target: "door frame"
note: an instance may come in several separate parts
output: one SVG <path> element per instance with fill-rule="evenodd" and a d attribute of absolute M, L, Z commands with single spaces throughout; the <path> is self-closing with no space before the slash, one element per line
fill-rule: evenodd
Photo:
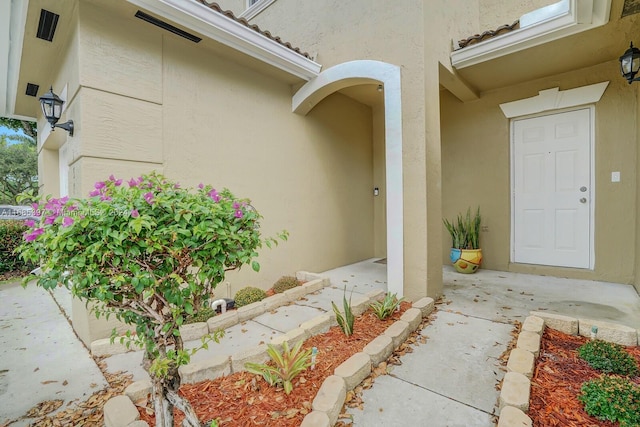
<path fill-rule="evenodd" d="M 510 190 L 511 194 L 510 199 L 510 208 L 511 212 L 510 217 L 510 263 L 515 265 L 515 217 L 516 213 L 514 208 L 515 204 L 515 147 L 515 122 L 539 117 L 555 115 L 585 109 L 589 111 L 589 161 L 590 175 L 589 184 L 590 188 L 589 195 L 589 267 L 580 270 L 594 270 L 595 266 L 595 203 L 596 199 L 595 186 L 595 105 L 591 104 L 567 108 L 550 110 L 539 113 L 510 118 L 510 146 Z M 555 266 L 548 266 L 556 268 L 575 268 L 577 267 Z"/>

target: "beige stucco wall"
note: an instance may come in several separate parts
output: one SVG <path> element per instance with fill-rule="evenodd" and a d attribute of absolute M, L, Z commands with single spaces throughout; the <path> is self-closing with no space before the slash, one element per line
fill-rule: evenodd
<path fill-rule="evenodd" d="M 191 43 L 134 18 L 128 5 L 80 2 L 77 12 L 77 27 L 70 51 L 56 73 L 55 81 L 69 86 L 68 115 L 74 119 L 76 126 L 74 138 L 68 138 L 65 132 L 55 131 L 63 140 L 42 151 L 43 178 L 57 182 L 58 161 L 57 148 L 63 143 L 69 144 L 69 180 L 71 196 L 85 196 L 96 182 L 113 174 L 126 178 L 157 169 L 187 187 L 208 182 L 219 188 L 229 187 L 239 197 L 248 197 L 265 218 L 261 230 L 266 237 L 284 229 L 290 232 L 290 240 L 273 249 L 263 249 L 258 260 L 263 267 L 258 275 L 248 268 L 227 276 L 231 293 L 246 285 L 268 288 L 281 276 L 293 274 L 298 270 L 321 271 L 373 257 L 375 253 L 374 234 L 374 198 L 372 192 L 374 156 L 374 132 L 372 108 L 340 94 L 331 95 L 305 117 L 291 113 L 291 84 L 215 55 L 220 46 Z M 85 343 L 105 337 L 117 323 L 98 320 L 86 310 L 83 303 L 76 301 L 73 307 L 74 326 Z M 58 188 L 50 184 L 45 191 L 56 195 Z M 227 289 L 224 285 L 217 294 L 226 297 Z"/>
<path fill-rule="evenodd" d="M 406 297 L 415 298 L 426 295 L 437 296 L 442 293 L 442 278 L 440 253 L 441 231 L 435 224 L 440 222 L 440 204 L 438 82 L 437 56 L 445 57 L 451 44 L 447 39 L 442 50 L 439 42 L 447 37 L 442 34 L 452 22 L 452 17 L 443 12 L 444 2 L 402 1 L 391 5 L 387 2 L 363 0 L 333 3 L 331 7 L 317 2 L 300 2 L 292 0 L 278 0 L 253 21 L 314 55 L 325 69 L 343 62 L 359 59 L 375 59 L 400 66 L 402 75 L 403 152 L 404 238 L 404 292 Z M 448 15 L 442 23 L 441 14 Z M 430 254 L 427 249 L 429 245 L 432 249 Z M 427 65 L 426 57 L 431 58 Z M 286 15 L 289 19 L 281 20 Z"/>
<path fill-rule="evenodd" d="M 524 14 L 554 3 L 556 3 L 560 0 L 479 0 L 479 20 L 480 28 L 475 32 L 480 32 L 495 29 L 504 24 L 511 24 L 518 19 Z M 469 36 L 475 34 L 473 31 L 466 35 Z"/>
<path fill-rule="evenodd" d="M 446 91 L 442 93 L 443 210 L 445 217 L 451 218 L 468 207 L 481 206 L 483 222 L 490 229 L 480 235 L 484 257 L 483 266 L 489 269 L 602 280 L 632 284 L 634 274 L 637 183 L 636 93 L 619 75 L 617 61 L 612 61 L 601 65 L 483 94 L 480 100 L 463 104 Z M 510 149 L 509 122 L 500 111 L 499 104 L 534 96 L 541 90 L 557 87 L 564 90 L 610 80 L 609 86 L 595 108 L 595 270 L 586 270 L 510 264 Z M 447 233 L 442 254 L 443 263 L 447 263 L 450 239 Z M 611 171 L 621 171 L 621 183 L 611 183 Z M 625 223 L 624 228 L 611 226 Z"/>

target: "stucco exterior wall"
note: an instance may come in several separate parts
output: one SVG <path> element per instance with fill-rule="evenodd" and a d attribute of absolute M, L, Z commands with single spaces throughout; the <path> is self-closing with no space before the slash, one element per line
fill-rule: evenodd
<path fill-rule="evenodd" d="M 264 247 L 259 258 L 262 268 L 258 275 L 249 268 L 227 276 L 231 295 L 240 288 L 249 285 L 268 288 L 281 276 L 294 274 L 298 270 L 320 271 L 374 257 L 373 139 L 372 108 L 336 93 L 323 101 L 304 118 L 291 112 L 291 84 L 216 55 L 221 47 L 208 43 L 195 44 L 134 18 L 129 5 L 80 2 L 77 14 L 77 31 L 56 77 L 56 87 L 68 84 L 68 114 L 76 123 L 75 135 L 71 139 L 62 130 L 54 133 L 63 140 L 55 143 L 48 139 L 50 149 L 42 150 L 43 178 L 57 182 L 58 160 L 57 147 L 68 143 L 70 196 L 83 197 L 93 188 L 94 183 L 114 174 L 124 179 L 157 169 L 187 187 L 209 182 L 219 188 L 229 187 L 237 196 L 249 198 L 265 219 L 261 230 L 266 237 L 286 228 L 291 239 L 270 250 Z M 76 301 L 73 307 L 74 326 L 85 343 L 108 336 L 113 327 L 122 328 L 117 322 L 98 320 L 86 310 L 82 302 Z M 44 190 L 56 196 L 59 189 L 52 186 Z M 228 296 L 224 285 L 217 295 Z"/>
<path fill-rule="evenodd" d="M 476 34 L 488 30 L 495 29 L 504 24 L 511 24 L 518 19 L 524 14 L 551 4 L 557 3 L 560 0 L 511 0 L 507 1 L 503 0 L 479 0 L 479 22 L 480 26 Z M 465 38 L 476 33 L 471 32 Z"/>
<path fill-rule="evenodd" d="M 217 187 L 228 187 L 239 196 L 248 197 L 265 218 L 262 229 L 266 236 L 283 229 L 290 231 L 290 240 L 274 250 L 263 250 L 260 259 L 263 267 L 259 284 L 255 274 L 246 272 L 228 277 L 234 289 L 250 284 L 268 288 L 280 275 L 291 274 L 300 269 L 320 271 L 373 256 L 373 196 L 371 190 L 373 170 L 372 113 L 370 108 L 337 93 L 324 100 L 307 116 L 302 117 L 291 113 L 291 88 L 286 84 L 232 63 L 221 61 L 196 45 L 168 37 L 164 41 L 164 79 L 163 130 L 166 174 L 188 186 L 207 181 Z"/>
<path fill-rule="evenodd" d="M 609 281 L 632 284 L 634 275 L 637 180 L 637 136 L 634 124 L 637 116 L 635 93 L 619 75 L 617 60 L 597 66 L 483 94 L 480 100 L 463 104 L 446 92 L 442 92 L 443 213 L 445 217 L 452 218 L 459 212 L 480 205 L 483 216 L 483 223 L 489 230 L 480 234 L 484 257 L 483 266 L 489 269 Z M 511 186 L 510 181 L 510 126 L 499 107 L 500 103 L 536 96 L 540 90 L 558 87 L 564 90 L 610 80 L 609 85 L 601 99 L 595 106 L 595 270 L 559 268 L 510 263 Z M 442 254 L 443 263 L 448 263 L 448 247 L 451 242 L 447 233 Z M 611 183 L 611 171 L 621 171 L 621 183 Z M 615 224 L 625 224 L 625 227 L 611 227 Z"/>
<path fill-rule="evenodd" d="M 402 71 L 403 156 L 404 208 L 404 291 L 407 298 L 415 298 L 427 295 L 435 297 L 443 292 L 440 253 L 441 230 L 433 225 L 440 222 L 439 208 L 440 202 L 438 90 L 439 92 L 437 59 L 448 55 L 444 52 L 451 46 L 448 36 L 440 34 L 451 22 L 442 23 L 437 15 L 443 5 L 415 0 L 393 3 L 363 0 L 331 3 L 331 7 L 317 2 L 300 2 L 292 0 L 278 0 L 256 17 L 253 21 L 314 55 L 325 69 L 340 63 L 357 59 L 375 59 L 400 66 Z M 437 248 L 428 254 L 427 245 Z M 444 37 L 444 48 L 438 42 Z M 433 42 L 430 38 L 433 34 L 437 37 Z M 431 217 L 427 217 L 428 206 Z M 425 32 L 428 25 L 433 27 Z M 281 20 L 286 15 L 288 20 Z"/>

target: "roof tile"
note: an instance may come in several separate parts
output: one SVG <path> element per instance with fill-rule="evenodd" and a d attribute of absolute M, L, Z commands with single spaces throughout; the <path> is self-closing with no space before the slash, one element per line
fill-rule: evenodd
<path fill-rule="evenodd" d="M 501 26 L 494 30 L 490 30 L 486 31 L 481 34 L 474 35 L 462 40 L 459 40 L 458 43 L 459 48 L 455 50 L 463 49 L 468 46 L 479 43 L 484 41 L 514 30 L 519 28 L 519 19 L 512 24 L 506 24 Z"/>

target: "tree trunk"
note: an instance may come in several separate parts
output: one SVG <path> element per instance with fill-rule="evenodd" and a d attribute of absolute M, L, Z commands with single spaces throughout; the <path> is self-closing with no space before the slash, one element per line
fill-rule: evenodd
<path fill-rule="evenodd" d="M 194 410 L 189 401 L 180 396 L 178 392 L 181 382 L 177 366 L 170 366 L 166 377 L 157 377 L 151 373 L 149 369 L 152 361 L 148 357 L 146 351 L 143 361 L 143 367 L 150 375 L 152 382 L 152 395 L 156 420 L 156 427 L 174 427 L 173 409 L 175 407 L 184 413 L 185 417 L 183 424 L 184 427 L 201 427 L 201 424 Z M 174 338 L 175 350 L 183 350 L 183 340 L 178 336 Z M 160 357 L 166 357 L 166 346 L 158 345 Z"/>
<path fill-rule="evenodd" d="M 156 427 L 174 427 L 173 410 L 173 405 L 165 397 L 166 391 L 161 379 L 156 378 L 152 378 L 153 383 L 152 396 L 154 404 L 155 417 L 156 421 Z"/>

